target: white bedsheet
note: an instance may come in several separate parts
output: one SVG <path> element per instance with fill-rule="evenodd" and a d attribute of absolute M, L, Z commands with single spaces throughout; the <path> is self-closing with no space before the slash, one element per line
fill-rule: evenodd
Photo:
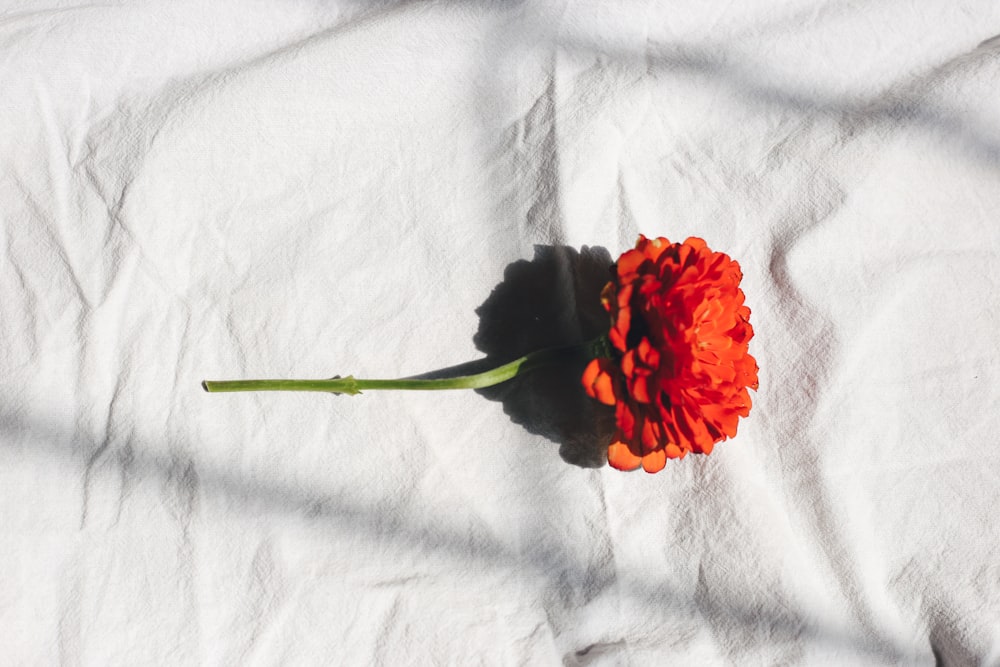
<path fill-rule="evenodd" d="M 1000 665 L 1000 351 L 1000 5 L 993 0 L 574 2 L 195 2 L 7 2 L 0 9 L 0 648 L 4 664 L 879 665 Z M 701 238 L 741 262 L 762 379 L 751 416 L 709 457 L 689 456 L 654 476 L 599 467 L 608 426 L 568 373 L 552 372 L 482 393 L 205 394 L 202 379 L 409 375 L 483 358 L 502 362 L 536 346 L 579 341 L 604 325 L 597 298 L 609 264 L 641 234 Z"/>

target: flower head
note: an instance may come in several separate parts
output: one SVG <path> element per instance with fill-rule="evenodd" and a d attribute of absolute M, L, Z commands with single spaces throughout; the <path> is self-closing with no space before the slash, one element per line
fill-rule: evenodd
<path fill-rule="evenodd" d="M 680 458 L 691 452 L 708 454 L 718 442 L 736 435 L 739 417 L 747 417 L 752 404 L 747 388 L 758 389 L 757 365 L 747 348 L 753 333 L 740 284 L 742 274 L 739 265 L 726 254 L 711 251 L 702 239 L 692 237 L 681 243 L 670 243 L 666 238 L 649 239 L 640 235 L 635 249 L 625 252 L 612 269 L 613 277 L 600 296 L 612 320 L 608 336 L 612 350 L 612 357 L 592 359 L 581 378 L 588 395 L 615 408 L 617 432 L 607 452 L 610 465 L 621 470 L 633 470 L 641 466 L 649 473 L 660 471 L 668 458 Z"/>

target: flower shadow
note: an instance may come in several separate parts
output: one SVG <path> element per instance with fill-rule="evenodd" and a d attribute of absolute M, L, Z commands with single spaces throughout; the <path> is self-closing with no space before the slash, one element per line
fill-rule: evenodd
<path fill-rule="evenodd" d="M 580 251 L 567 246 L 535 245 L 533 259 L 513 262 L 506 267 L 503 278 L 476 312 L 481 321 L 473 343 L 487 355 L 485 359 L 428 373 L 418 377 L 447 377 L 483 371 L 543 348 L 577 344 L 598 337 L 608 330 L 608 317 L 599 300 L 600 292 L 608 280 L 613 261 L 605 248 L 584 246 Z M 560 456 L 570 464 L 591 468 L 605 465 L 607 447 L 614 430 L 614 411 L 585 395 L 579 379 L 587 361 L 582 358 L 540 368 L 502 384 L 475 391 L 487 399 L 501 402 L 504 410 L 513 422 L 558 444 Z"/>

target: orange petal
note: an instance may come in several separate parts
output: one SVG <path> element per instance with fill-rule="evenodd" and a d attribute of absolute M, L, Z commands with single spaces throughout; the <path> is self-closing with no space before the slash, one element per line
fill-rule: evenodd
<path fill-rule="evenodd" d="M 702 239 L 698 237 L 689 237 L 684 241 L 684 245 L 690 246 L 696 250 L 700 250 L 706 248 L 707 246 L 706 242 Z"/>
<path fill-rule="evenodd" d="M 664 237 L 660 237 L 650 240 L 643 238 L 639 241 L 645 241 L 642 248 L 643 252 L 651 261 L 656 262 L 663 253 L 665 251 L 673 245 L 669 240 Z M 637 249 L 639 245 L 637 242 Z"/>
<path fill-rule="evenodd" d="M 609 312 L 611 311 L 611 304 L 615 294 L 615 281 L 609 281 L 602 290 L 600 297 L 601 302 L 605 309 Z"/>
<path fill-rule="evenodd" d="M 617 328 L 612 327 L 609 332 L 609 339 L 613 346 L 617 349 L 624 352 L 628 349 L 625 335 L 619 332 Z"/>
<path fill-rule="evenodd" d="M 672 442 L 666 445 L 664 451 L 666 456 L 670 458 L 681 458 L 685 455 L 685 451 Z"/>
<path fill-rule="evenodd" d="M 619 470 L 628 471 L 637 469 L 643 462 L 642 458 L 632 453 L 627 444 L 620 441 L 615 441 L 608 447 L 608 461 L 611 466 Z"/>
<path fill-rule="evenodd" d="M 635 438 L 637 417 L 629 405 L 626 401 L 619 401 L 616 406 L 616 423 L 620 431 L 630 440 Z"/>
<path fill-rule="evenodd" d="M 631 325 L 631 308 L 625 307 L 619 309 L 615 315 L 612 329 L 612 333 L 618 334 L 618 338 L 621 342 L 620 350 L 624 351 L 627 346 L 626 342 Z"/>
<path fill-rule="evenodd" d="M 631 393 L 633 398 L 640 403 L 647 404 L 651 402 L 651 399 L 649 389 L 649 376 L 639 375 L 632 380 L 631 387 Z"/>
<path fill-rule="evenodd" d="M 648 337 L 643 337 L 640 341 L 637 347 L 637 352 L 642 363 L 646 366 L 652 368 L 656 368 L 659 366 L 660 358 L 659 352 L 651 344 Z"/>
<path fill-rule="evenodd" d="M 665 451 L 661 449 L 650 453 L 642 457 L 641 464 L 644 470 L 648 473 L 656 473 L 664 468 L 667 457 Z"/>
<path fill-rule="evenodd" d="M 625 277 L 636 272 L 636 271 L 647 259 L 643 252 L 636 250 L 628 250 L 619 259 L 617 263 L 617 272 L 619 277 Z"/>
<path fill-rule="evenodd" d="M 620 366 L 623 373 L 628 379 L 634 376 L 635 368 L 635 350 L 630 350 L 621 358 Z"/>
<path fill-rule="evenodd" d="M 590 396 L 607 405 L 614 405 L 616 401 L 614 391 L 614 385 L 612 377 L 606 367 L 611 364 L 610 360 L 598 358 L 590 361 L 582 376 L 582 383 L 586 392 Z"/>
<path fill-rule="evenodd" d="M 626 283 L 628 284 L 621 285 L 616 296 L 616 302 L 619 308 L 629 308 L 634 290 L 634 283 Z"/>
<path fill-rule="evenodd" d="M 662 430 L 659 424 L 647 417 L 643 423 L 640 438 L 640 442 L 642 446 L 642 451 L 647 454 L 660 447 Z"/>
<path fill-rule="evenodd" d="M 591 360 L 585 369 L 582 376 L 582 383 L 587 393 L 593 397 L 591 393 L 591 389 L 594 383 L 601 371 L 600 362 L 598 358 L 596 358 Z"/>
<path fill-rule="evenodd" d="M 599 401 L 607 405 L 613 405 L 617 402 L 614 391 L 612 377 L 607 373 L 602 373 L 597 379 L 594 384 L 595 398 Z"/>

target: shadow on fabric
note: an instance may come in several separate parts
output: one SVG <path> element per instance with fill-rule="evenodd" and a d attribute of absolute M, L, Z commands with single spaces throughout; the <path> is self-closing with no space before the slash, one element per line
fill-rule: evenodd
<path fill-rule="evenodd" d="M 543 550 L 537 540 L 515 549 L 490 533 L 470 532 L 430 516 L 423 519 L 384 512 L 376 501 L 366 502 L 348 489 L 312 489 L 271 474 L 248 474 L 185 452 L 191 446 L 180 442 L 138 442 L 128 436 L 82 430 L 66 432 L 61 421 L 10 410 L 0 403 L 0 451 L 29 452 L 54 466 L 66 466 L 75 471 L 82 469 L 84 501 L 79 530 L 89 530 L 86 509 L 86 492 L 93 474 L 119 475 L 135 486 L 149 484 L 184 526 L 198 513 L 201 500 L 210 497 L 221 522 L 230 521 L 234 515 L 257 519 L 273 512 L 294 518 L 318 530 L 334 528 L 351 536 L 418 549 L 420 554 L 428 550 L 453 563 L 455 568 L 509 568 L 575 591 L 590 579 L 593 564 L 579 548 Z M 621 571 L 615 580 L 616 596 L 671 613 L 701 616 L 709 628 L 724 631 L 742 630 L 773 643 L 792 642 L 808 647 L 813 644 L 849 649 L 874 664 L 911 664 L 925 658 L 908 653 L 886 638 L 866 636 L 835 625 L 825 626 L 800 615 L 794 608 L 741 598 L 692 597 L 691 592 L 677 589 L 669 583 L 651 581 L 648 576 Z M 961 637 L 955 637 L 954 620 L 931 626 L 932 649 L 937 665 L 968 664 L 959 660 L 950 663 L 951 655 L 964 656 Z M 588 645 L 567 658 L 610 657 L 605 651 L 619 642 Z"/>
<path fill-rule="evenodd" d="M 544 348 L 577 344 L 597 337 L 608 331 L 608 316 L 598 300 L 601 290 L 609 279 L 613 262 L 606 248 L 584 246 L 580 251 L 567 246 L 536 245 L 533 259 L 515 261 L 506 267 L 503 278 L 476 312 L 481 321 L 473 343 L 487 355 L 485 359 L 432 372 L 417 377 L 447 377 L 483 371 Z M 605 465 L 607 448 L 614 431 L 614 410 L 587 397 L 579 381 L 587 360 L 581 359 L 537 369 L 528 374 L 498 385 L 475 391 L 488 399 L 501 402 L 504 410 L 513 422 L 558 444 L 560 456 L 570 464 L 591 468 Z"/>

